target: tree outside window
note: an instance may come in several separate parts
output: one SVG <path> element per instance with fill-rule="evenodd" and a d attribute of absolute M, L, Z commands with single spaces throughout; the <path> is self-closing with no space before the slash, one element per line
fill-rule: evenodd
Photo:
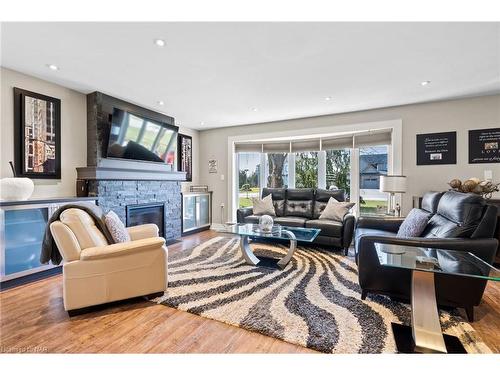
<path fill-rule="evenodd" d="M 326 150 L 326 188 L 329 189 L 335 188 L 344 190 L 347 199 L 350 195 L 350 166 L 351 158 L 349 149 L 344 149 L 340 150 Z"/>
<path fill-rule="evenodd" d="M 288 186 L 288 153 L 267 153 L 268 174 L 267 183 L 267 187 L 272 188 L 282 188 Z"/>
<path fill-rule="evenodd" d="M 302 152 L 296 153 L 295 160 L 295 175 L 296 179 L 295 184 L 296 188 L 317 188 L 318 180 L 318 152 Z"/>

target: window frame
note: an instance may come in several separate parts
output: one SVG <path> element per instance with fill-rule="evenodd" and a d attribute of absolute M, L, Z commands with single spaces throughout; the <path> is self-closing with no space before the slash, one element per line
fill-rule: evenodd
<path fill-rule="evenodd" d="M 319 137 L 326 137 L 343 133 L 347 133 L 388 129 L 392 129 L 392 142 L 388 146 L 388 174 L 402 174 L 402 119 L 396 119 L 392 120 L 361 123 L 357 124 L 339 125 L 328 127 L 310 128 L 304 127 L 298 130 L 280 131 L 228 137 L 228 147 L 227 151 L 228 155 L 228 183 L 227 198 L 229 203 L 227 209 L 229 219 L 236 222 L 236 209 L 238 206 L 238 173 L 235 173 L 235 166 L 239 166 L 238 159 L 238 154 L 235 150 L 235 144 L 250 141 L 277 139 L 309 137 L 312 135 Z M 359 154 L 359 147 L 350 148 L 351 155 L 350 200 L 359 203 Z M 295 188 L 295 155 L 292 153 L 288 153 L 288 165 L 289 175 L 288 188 Z M 359 204 L 354 205 L 355 215 L 359 216 Z M 396 194 L 396 202 L 401 203 L 402 198 L 401 194 Z M 260 188 L 262 192 L 262 182 L 267 180 L 265 174 L 263 179 L 260 182 Z M 223 204 L 224 198 L 218 197 L 217 199 Z M 262 168 L 260 173 L 265 173 L 266 168 Z M 319 173 L 318 176 L 325 175 L 326 181 L 326 173 Z M 324 168 L 326 172 L 326 152 Z M 321 188 L 322 184 L 317 187 Z"/>

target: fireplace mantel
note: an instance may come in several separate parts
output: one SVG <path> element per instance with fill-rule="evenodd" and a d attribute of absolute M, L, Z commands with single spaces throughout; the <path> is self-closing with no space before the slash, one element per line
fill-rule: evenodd
<path fill-rule="evenodd" d="M 83 167 L 81 168 L 77 168 L 77 178 L 84 180 L 138 180 L 171 181 L 186 181 L 186 173 L 180 172 L 154 172 L 142 170 L 119 169 L 111 168 L 89 167 Z"/>
<path fill-rule="evenodd" d="M 96 166 L 90 166 L 77 168 L 77 178 L 84 180 L 144 180 L 167 181 L 186 181 L 186 172 L 171 171 L 169 166 L 164 164 L 135 161 L 128 161 L 124 160 L 101 158 Z"/>

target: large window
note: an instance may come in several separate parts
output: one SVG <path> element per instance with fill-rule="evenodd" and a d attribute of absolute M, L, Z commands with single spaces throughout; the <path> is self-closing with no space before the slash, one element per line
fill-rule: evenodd
<path fill-rule="evenodd" d="M 267 182 L 266 186 L 270 188 L 279 188 L 288 187 L 288 153 L 267 153 Z"/>
<path fill-rule="evenodd" d="M 387 213 L 389 195 L 380 191 L 380 176 L 389 174 L 400 173 L 400 144 L 393 145 L 393 131 L 398 128 L 395 139 L 400 139 L 400 125 L 394 123 L 394 128 L 383 128 L 371 130 L 362 130 L 345 133 L 318 135 L 300 138 L 279 138 L 235 143 L 234 151 L 238 156 L 233 159 L 238 162 L 235 166 L 235 173 L 239 174 L 238 184 L 234 181 L 231 207 L 247 207 L 252 205 L 251 197 L 260 196 L 262 188 L 305 188 L 334 190 L 339 189 L 344 191 L 346 200 L 356 203 L 353 211 L 359 215 L 382 215 Z"/>
<path fill-rule="evenodd" d="M 238 180 L 238 194 L 239 208 L 252 206 L 252 202 L 251 197 L 260 197 L 260 178 L 261 158 L 260 153 L 239 153 L 238 161 L 238 171 L 239 175 Z"/>
<path fill-rule="evenodd" d="M 326 189 L 340 189 L 344 190 L 346 197 L 346 201 L 350 196 L 350 186 L 351 154 L 349 149 L 342 149 L 338 150 L 326 150 Z"/>
<path fill-rule="evenodd" d="M 301 152 L 295 154 L 295 188 L 318 188 L 318 152 Z"/>
<path fill-rule="evenodd" d="M 360 171 L 359 181 L 360 191 L 360 214 L 383 214 L 387 212 L 388 198 L 388 194 L 379 191 L 381 175 L 386 175 L 388 170 L 388 146 L 373 146 L 369 147 L 360 147 L 359 167 Z"/>

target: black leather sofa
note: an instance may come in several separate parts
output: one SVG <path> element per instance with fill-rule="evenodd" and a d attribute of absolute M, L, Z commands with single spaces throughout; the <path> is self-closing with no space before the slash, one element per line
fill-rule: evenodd
<path fill-rule="evenodd" d="M 403 220 L 399 218 L 387 219 L 383 218 L 363 217 L 359 218 L 355 232 L 355 252 L 359 275 L 359 283 L 362 290 L 362 300 L 369 293 L 382 294 L 409 301 L 411 290 L 411 271 L 381 266 L 373 243 L 378 242 L 432 248 L 437 248 L 471 252 L 492 265 L 498 244 L 497 240 L 493 238 L 497 217 L 497 207 L 486 204 L 484 199 L 477 195 L 449 191 L 444 193 L 433 192 L 425 194 L 422 200 L 421 209 L 432 215 L 421 237 L 399 238 L 395 236 Z M 480 303 L 486 284 L 486 280 L 464 277 L 439 274 L 435 274 L 436 296 L 439 305 L 444 306 L 465 308 L 469 320 L 473 322 L 473 307 Z"/>
<path fill-rule="evenodd" d="M 354 216 L 348 213 L 342 222 L 330 220 L 321 220 L 319 217 L 326 206 L 329 199 L 333 197 L 339 201 L 345 201 L 345 196 L 343 190 L 303 189 L 265 188 L 262 191 L 262 198 L 271 193 L 276 215 L 274 218 L 275 223 L 286 226 L 290 226 L 314 228 L 320 228 L 321 232 L 313 243 L 343 249 L 346 254 L 352 239 L 355 222 Z M 237 210 L 237 217 L 238 223 L 258 223 L 260 216 L 254 215 L 251 207 L 247 208 L 242 208 Z"/>

